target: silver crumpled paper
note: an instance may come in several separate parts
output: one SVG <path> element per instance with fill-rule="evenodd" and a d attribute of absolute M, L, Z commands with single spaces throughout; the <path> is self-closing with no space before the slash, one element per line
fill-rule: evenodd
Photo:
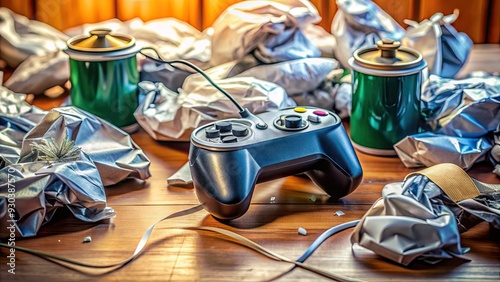
<path fill-rule="evenodd" d="M 472 40 L 465 33 L 457 32 L 451 24 L 458 18 L 458 10 L 455 10 L 453 14 L 444 16 L 442 13 L 437 13 L 419 23 L 411 20 L 404 20 L 409 26 L 402 40 L 402 45 L 419 51 L 422 55 L 427 64 L 430 74 L 434 74 L 443 77 L 453 78 L 459 71 L 466 61 L 473 44 Z"/>
<path fill-rule="evenodd" d="M 66 46 L 66 41 L 69 37 L 52 27 L 39 21 L 31 20 L 25 17 L 14 13 L 10 10 L 0 6 L 0 59 L 4 60 L 12 67 L 16 67 L 27 58 L 32 55 L 43 55 L 52 52 L 57 51 Z"/>
<path fill-rule="evenodd" d="M 28 131 L 36 125 L 40 121 L 41 121 L 46 112 L 35 106 L 30 105 L 29 103 L 25 102 L 26 96 L 25 94 L 15 93 L 4 87 L 0 86 L 0 124 L 4 126 L 8 125 L 13 128 L 24 133 Z"/>
<path fill-rule="evenodd" d="M 493 172 L 497 175 L 500 176 L 500 123 L 494 132 L 493 131 L 494 137 L 494 144 L 491 150 L 490 151 L 490 160 L 494 166 L 495 167 Z"/>
<path fill-rule="evenodd" d="M 460 80 L 446 79 L 432 74 L 424 84 L 421 99 L 422 111 L 425 121 L 423 128 L 426 132 L 408 136 L 394 145 L 395 150 L 402 161 L 407 167 L 431 166 L 443 162 L 450 162 L 468 170 L 474 163 L 485 160 L 493 145 L 490 134 L 500 125 L 500 77 L 491 76 L 482 78 L 471 78 Z"/>
<path fill-rule="evenodd" d="M 203 68 L 210 58 L 211 50 L 211 36 L 207 33 L 198 30 L 186 23 L 172 18 L 159 19 L 146 22 L 137 18 L 123 22 L 117 19 L 113 19 L 97 23 L 86 24 L 66 30 L 61 36 L 67 38 L 84 34 L 88 34 L 90 30 L 98 28 L 108 28 L 117 33 L 127 34 L 133 36 L 141 46 L 150 46 L 158 50 L 164 59 L 183 59 L 188 60 Z M 69 79 L 70 72 L 68 55 L 61 50 L 66 48 L 66 39 L 60 44 L 59 39 L 51 36 L 51 32 L 39 32 L 38 22 L 32 20 L 29 25 L 23 26 L 22 30 L 0 30 L 0 38 L 6 33 L 12 33 L 13 38 L 23 38 L 27 42 L 31 41 L 42 42 L 44 46 L 54 46 L 43 52 L 39 52 L 31 56 L 25 55 L 17 68 L 4 85 L 14 92 L 40 94 L 53 87 L 65 84 Z M 13 16 L 13 25 L 23 25 L 22 17 Z M 141 75 L 146 74 L 150 71 L 156 72 L 159 70 L 149 68 L 141 70 Z M 12 51 L 23 52 L 22 46 L 12 46 Z M 138 56 L 140 66 L 144 61 L 142 56 Z M 4 57 L 12 54 L 5 52 Z"/>
<path fill-rule="evenodd" d="M 351 244 L 357 244 L 393 261 L 406 265 L 417 259 L 433 263 L 442 259 L 455 257 L 464 254 L 467 250 L 460 246 L 460 233 L 465 231 L 482 221 L 487 221 L 495 228 L 500 228 L 500 185 L 489 185 L 470 179 L 463 171 L 464 176 L 454 178 L 456 187 L 462 187 L 460 183 L 469 179 L 475 184 L 477 191 L 472 198 L 462 197 L 455 201 L 436 184 L 426 176 L 418 173 L 407 177 L 403 183 L 394 183 L 386 185 L 382 191 L 382 198 L 375 202 L 358 224 L 352 234 L 351 239 Z M 454 170 L 461 170 L 456 165 L 442 164 L 440 169 L 445 166 Z M 437 165 L 426 170 L 437 169 Z"/>
<path fill-rule="evenodd" d="M 338 69 L 339 65 L 337 60 L 329 58 L 305 58 L 293 60 L 272 64 L 259 64 L 250 58 L 243 62 L 235 61 L 228 62 L 215 67 L 209 68 L 204 72 L 212 79 L 217 81 L 231 77 L 240 77 L 245 80 L 245 76 L 274 83 L 284 88 L 287 95 L 291 95 L 314 90 L 321 84 L 329 73 L 333 70 Z M 184 92 L 191 93 L 201 86 L 209 84 L 204 77 L 197 73 L 187 77 L 183 84 L 182 89 Z"/>
<path fill-rule="evenodd" d="M 173 92 L 162 84 L 144 81 L 139 83 L 140 93 L 146 96 L 134 114 L 138 122 L 145 131 L 156 140 L 189 141 L 192 130 L 209 122 L 222 119 L 238 117 L 238 110 L 234 104 L 210 84 L 202 83 L 189 92 L 180 91 L 180 93 Z M 215 81 L 219 86 L 230 93 L 244 108 L 248 108 L 254 114 L 296 105 L 294 101 L 288 97 L 284 89 L 277 84 L 249 77 L 234 77 Z"/>
<path fill-rule="evenodd" d="M 338 59 L 344 68 L 349 68 L 348 60 L 352 55 L 354 51 L 360 48 L 375 46 L 376 42 L 381 39 L 386 38 L 397 40 L 401 40 L 406 31 L 389 15 L 374 3 L 369 0 L 336 0 L 338 9 L 332 22 L 331 31 L 336 40 L 337 48 L 334 50 L 336 59 Z"/>
<path fill-rule="evenodd" d="M 104 186 L 115 184 L 127 178 L 147 179 L 150 175 L 148 159 L 142 151 L 132 140 L 129 135 L 105 121 L 74 107 L 62 107 L 46 112 L 30 106 L 22 99 L 23 95 L 5 91 L 0 91 L 0 159 L 0 237 L 7 237 L 8 228 L 13 223 L 21 236 L 35 236 L 41 225 L 50 221 L 57 208 L 66 206 L 78 219 L 93 222 L 114 216 L 114 210 L 106 206 Z M 78 160 L 44 161 L 38 156 L 43 155 L 33 144 L 43 144 L 45 140 L 54 140 L 54 144 L 61 144 L 64 139 L 74 140 L 74 146 L 81 149 Z"/>
<path fill-rule="evenodd" d="M 209 62 L 212 66 L 231 61 L 240 59 L 252 52 L 256 58 L 265 63 L 272 63 L 302 58 L 317 57 L 321 54 L 320 50 L 308 40 L 302 31 L 306 26 L 319 22 L 321 18 L 317 10 L 309 1 L 301 0 L 276 0 L 272 1 L 245 1 L 231 5 L 216 19 L 212 26 L 213 30 L 212 43 L 212 55 Z"/>

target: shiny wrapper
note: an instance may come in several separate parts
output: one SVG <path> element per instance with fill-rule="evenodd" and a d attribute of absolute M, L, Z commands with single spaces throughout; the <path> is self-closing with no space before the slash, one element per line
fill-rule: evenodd
<path fill-rule="evenodd" d="M 228 7 L 216 20 L 213 24 L 212 51 L 210 62 L 212 66 L 231 61 L 238 60 L 251 53 L 262 62 L 271 63 L 303 58 L 317 57 L 321 54 L 320 50 L 305 37 L 302 31 L 306 26 L 321 21 L 318 11 L 309 1 L 301 0 L 294 1 L 282 0 L 274 1 L 244 1 Z"/>
<path fill-rule="evenodd" d="M 458 17 L 458 10 L 455 10 L 453 14 L 444 16 L 442 13 L 437 13 L 419 23 L 411 20 L 405 20 L 405 23 L 409 25 L 405 35 L 402 40 L 402 45 L 409 47 L 418 51 L 423 55 L 431 74 L 452 78 L 457 74 L 467 59 L 473 44 L 472 40 L 465 33 L 459 32 L 451 25 Z"/>
<path fill-rule="evenodd" d="M 500 176 L 500 123 L 493 134 L 494 134 L 494 143 L 493 147 L 490 152 L 490 160 L 494 166 L 495 167 L 493 172 L 499 176 Z"/>
<path fill-rule="evenodd" d="M 333 19 L 331 29 L 332 33 L 336 39 L 337 47 L 334 51 L 336 60 L 337 58 L 344 68 L 349 68 L 348 60 L 352 55 L 355 50 L 365 47 L 373 47 L 379 39 L 388 38 L 395 40 L 400 40 L 403 36 L 405 32 L 403 28 L 389 15 L 374 3 L 369 0 L 336 0 L 338 10 Z"/>
<path fill-rule="evenodd" d="M 16 115 L 0 115 L 0 147 L 2 154 L 0 176 L 1 181 L 0 190 L 0 237 L 6 237 L 9 224 L 15 224 L 18 233 L 22 236 L 35 236 L 41 225 L 50 221 L 57 208 L 66 207 L 80 220 L 93 222 L 114 216 L 114 209 L 107 207 L 104 186 L 114 184 L 130 177 L 146 180 L 149 176 L 149 161 L 142 151 L 132 140 L 129 135 L 105 121 L 74 107 L 60 107 L 47 112 L 39 113 L 36 117 L 43 115 L 43 119 L 27 132 L 16 125 L 17 119 L 23 121 L 31 110 L 27 108 Z M 41 161 L 40 153 L 34 144 L 44 144 L 44 140 L 53 140 L 55 144 L 61 144 L 65 138 L 74 141 L 74 146 L 81 149 L 78 160 L 65 159 L 54 161 Z M 12 103 L 12 112 L 23 108 L 24 103 Z"/>
<path fill-rule="evenodd" d="M 500 214 L 498 210 L 470 199 L 455 203 L 433 182 L 423 175 L 415 175 L 408 178 L 402 183 L 387 184 L 382 191 L 382 198 L 377 201 L 364 216 L 353 232 L 351 242 L 371 250 L 384 257 L 404 265 L 408 265 L 417 258 L 432 262 L 446 258 L 450 258 L 464 254 L 467 250 L 460 246 L 460 231 L 465 231 L 476 223 L 486 219 L 491 223 L 498 225 Z M 476 215 L 487 214 L 473 224 L 460 221 L 467 218 L 464 214 L 469 212 Z M 483 191 L 481 197 L 494 194 L 494 190 Z M 476 204 L 467 204 L 467 208 L 460 207 L 461 202 L 468 202 L 472 200 Z M 496 202 L 498 206 L 498 197 Z"/>
<path fill-rule="evenodd" d="M 407 168 L 415 168 L 424 166 L 429 167 L 443 162 L 455 164 L 466 170 L 470 168 L 476 163 L 486 159 L 489 151 L 492 147 L 491 141 L 487 137 L 473 138 L 465 138 L 427 132 L 413 135 L 407 137 L 394 145 L 394 148 L 398 156 Z"/>
<path fill-rule="evenodd" d="M 335 59 L 327 58 L 309 58 L 305 59 L 298 59 L 272 64 L 263 64 L 259 65 L 255 60 L 248 59 L 243 62 L 233 61 L 205 70 L 206 74 L 212 79 L 217 80 L 233 77 L 241 77 L 242 81 L 246 77 L 274 83 L 284 88 L 287 95 L 292 95 L 314 90 L 324 81 L 328 74 L 339 67 L 339 63 Z M 186 78 L 182 87 L 182 90 L 189 93 L 193 92 L 202 85 L 208 85 L 207 80 L 199 74 L 193 74 Z"/>
<path fill-rule="evenodd" d="M 0 125 L 6 127 L 12 128 L 15 130 L 25 133 L 33 128 L 45 116 L 46 112 L 35 106 L 30 105 L 25 101 L 26 97 L 26 94 L 15 93 L 4 87 L 0 86 Z"/>
<path fill-rule="evenodd" d="M 14 91 L 20 93 L 40 94 L 49 89 L 55 86 L 64 85 L 68 80 L 70 75 L 69 56 L 62 51 L 54 51 L 46 54 L 35 56 L 30 56 L 19 65 L 5 83 L 5 86 Z"/>
<path fill-rule="evenodd" d="M 399 157 L 407 167 L 431 166 L 439 163 L 446 162 L 454 163 L 464 169 L 468 169 L 475 163 L 485 160 L 494 144 L 490 134 L 500 125 L 500 78 L 492 76 L 481 78 L 471 78 L 460 80 L 446 79 L 432 74 L 424 84 L 422 95 L 422 113 L 425 119 L 424 128 L 427 132 L 409 136 L 396 143 L 394 147 Z"/>
<path fill-rule="evenodd" d="M 75 146 L 80 147 L 90 158 L 95 164 L 99 172 L 103 185 L 106 186 L 115 184 L 127 178 L 147 179 L 150 175 L 149 169 L 150 161 L 140 148 L 138 147 L 128 134 L 107 122 L 95 116 L 76 107 L 69 106 L 52 109 L 45 117 L 44 120 L 47 124 L 40 123 L 36 128 L 31 131 L 25 136 L 25 140 L 36 140 L 50 136 L 64 133 L 64 131 L 68 131 L 68 137 L 75 142 Z M 27 154 L 31 149 L 23 143 L 21 154 Z"/>
<path fill-rule="evenodd" d="M 38 21 L 32 20 L 20 15 L 16 14 L 4 7 L 0 7 L 0 59 L 4 60 L 12 67 L 16 67 L 27 58 L 32 55 L 42 55 L 56 51 L 66 46 L 66 40 L 70 38 L 49 25 Z"/>
<path fill-rule="evenodd" d="M 33 161 L 9 165 L 0 170 L 1 183 L 0 188 L 0 238 L 8 238 L 10 231 L 6 228 L 14 225 L 18 233 L 23 237 L 35 236 L 42 225 L 49 222 L 59 207 L 67 207 L 75 217 L 84 221 L 93 222 L 112 217 L 116 214 L 113 209 L 106 206 L 106 198 L 102 183 L 97 168 L 90 158 L 81 152 L 80 160 L 68 162 L 60 162 L 52 164 L 44 161 Z"/>
<path fill-rule="evenodd" d="M 422 101 L 422 115 L 424 116 L 426 124 L 426 130 L 434 132 L 441 132 L 447 135 L 466 137 L 476 137 L 485 135 L 488 132 L 494 130 L 500 121 L 500 77 L 494 76 L 490 76 L 482 78 L 471 78 L 458 80 L 443 78 L 432 74 L 424 84 L 421 97 Z"/>

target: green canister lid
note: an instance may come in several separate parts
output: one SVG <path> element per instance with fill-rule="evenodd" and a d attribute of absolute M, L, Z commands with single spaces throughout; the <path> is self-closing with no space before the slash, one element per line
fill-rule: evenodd
<path fill-rule="evenodd" d="M 88 35 L 82 35 L 71 38 L 67 42 L 68 48 L 64 51 L 73 59 L 83 61 L 99 61 L 116 60 L 126 58 L 133 56 L 142 49 L 137 45 L 134 36 L 111 33 L 111 29 L 101 28 L 103 29 L 95 29 L 90 31 Z"/>
<path fill-rule="evenodd" d="M 356 71 L 367 74 L 379 76 L 400 76 L 413 74 L 421 71 L 426 65 L 426 64 L 421 53 L 411 48 L 401 47 L 400 42 L 390 39 L 385 39 L 377 41 L 376 46 L 371 47 L 361 48 L 355 51 L 349 61 L 350 66 Z"/>

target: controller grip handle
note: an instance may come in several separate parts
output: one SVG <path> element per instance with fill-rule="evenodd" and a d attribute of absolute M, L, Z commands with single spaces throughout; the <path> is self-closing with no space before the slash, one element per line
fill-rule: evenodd
<path fill-rule="evenodd" d="M 195 191 L 199 201 L 209 213 L 220 219 L 228 220 L 242 216 L 248 210 L 256 182 L 259 167 L 250 154 L 245 150 L 225 152 L 219 152 L 215 154 L 199 148 L 193 148 L 190 151 L 190 167 Z"/>

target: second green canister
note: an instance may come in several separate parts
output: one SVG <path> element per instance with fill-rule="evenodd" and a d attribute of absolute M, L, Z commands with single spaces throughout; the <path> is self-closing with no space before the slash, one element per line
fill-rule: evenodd
<path fill-rule="evenodd" d="M 420 96 L 422 77 L 422 70 L 427 66 L 422 56 L 418 51 L 400 46 L 400 42 L 389 39 L 385 39 L 377 42 L 376 46 L 360 49 L 354 52 L 353 56 L 349 61 L 352 72 L 352 105 L 350 121 L 350 133 L 354 147 L 363 152 L 376 155 L 395 155 L 393 145 L 408 135 L 418 133 L 420 122 Z"/>

